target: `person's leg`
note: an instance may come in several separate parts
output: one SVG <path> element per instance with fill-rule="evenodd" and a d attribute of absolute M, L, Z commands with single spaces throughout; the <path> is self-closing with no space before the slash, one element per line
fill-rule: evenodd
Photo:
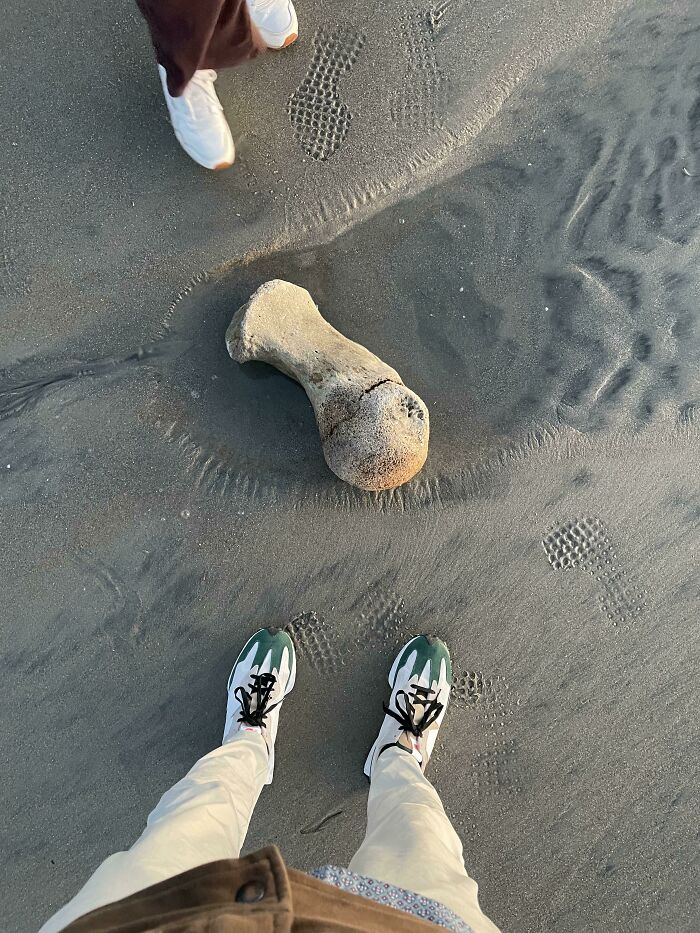
<path fill-rule="evenodd" d="M 231 131 L 214 86 L 218 70 L 235 66 L 254 57 L 265 48 L 281 49 L 294 42 L 298 34 L 297 16 L 292 0 L 142 0 L 136 1 L 149 27 L 168 112 L 177 140 L 188 155 L 205 169 L 218 170 L 229 168 L 235 160 L 235 146 Z"/>
<path fill-rule="evenodd" d="M 406 643 L 397 656 L 388 677 L 392 692 L 379 733 L 365 763 L 365 772 L 371 782 L 369 797 L 366 838 L 348 866 L 355 872 L 421 894 L 445 905 L 466 921 L 476 933 L 499 933 L 479 907 L 476 882 L 469 876 L 464 865 L 461 842 L 447 816 L 437 793 L 424 774 L 448 705 L 452 675 L 448 648 L 439 639 L 419 636 Z"/>
<path fill-rule="evenodd" d="M 253 30 L 246 0 L 181 0 L 135 0 L 148 26 L 157 61 L 167 70 L 167 90 L 174 97 L 180 96 L 197 70 L 234 67 L 254 57 L 260 51 L 262 44 Z"/>
<path fill-rule="evenodd" d="M 258 733 L 241 732 L 228 742 L 198 761 L 186 776 L 166 793 L 149 816 L 145 831 L 129 850 L 113 854 L 104 861 L 74 898 L 42 927 L 41 933 L 50 933 L 60 930 L 75 919 L 103 905 L 114 902 L 158 882 L 210 861 L 238 857 L 253 810 L 266 779 L 268 768 L 268 755 L 264 740 Z"/>
<path fill-rule="evenodd" d="M 254 808 L 264 785 L 271 782 L 274 764 L 274 748 L 280 704 L 295 682 L 294 647 L 286 633 L 262 630 L 249 639 L 234 666 L 228 684 L 229 696 L 224 733 L 224 744 L 199 760 L 183 779 L 166 792 L 148 818 L 144 833 L 128 851 L 118 852 L 106 859 L 75 897 L 42 927 L 40 933 L 54 933 L 84 914 L 202 864 L 223 859 L 234 859 L 239 856 Z"/>
<path fill-rule="evenodd" d="M 422 773 L 419 763 L 407 752 L 394 747 L 386 750 L 378 758 L 373 769 L 368 805 L 367 828 L 365 839 L 349 866 L 353 871 L 418 893 L 444 904 L 465 920 L 476 933 L 498 933 L 497 928 L 482 912 L 479 906 L 477 883 L 467 874 L 462 855 L 462 845 L 445 812 L 436 790 Z"/>

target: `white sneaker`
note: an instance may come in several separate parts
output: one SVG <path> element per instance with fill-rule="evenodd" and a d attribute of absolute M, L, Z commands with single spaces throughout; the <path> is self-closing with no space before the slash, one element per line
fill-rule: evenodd
<path fill-rule="evenodd" d="M 282 630 L 262 629 L 250 638 L 236 660 L 228 680 L 228 698 L 223 743 L 242 731 L 255 731 L 262 735 L 268 747 L 269 765 L 266 785 L 272 782 L 274 767 L 274 749 L 281 703 L 294 686 L 296 674 L 296 659 L 294 645 L 288 634 Z"/>
<path fill-rule="evenodd" d="M 233 164 L 235 157 L 235 148 L 231 132 L 214 87 L 217 73 L 209 69 L 196 71 L 180 97 L 173 97 L 168 93 L 166 69 L 158 65 L 162 85 L 171 121 L 177 140 L 188 155 L 201 166 L 213 170 L 225 169 Z"/>
<path fill-rule="evenodd" d="M 268 48 L 277 50 L 288 47 L 298 38 L 298 23 L 296 11 L 291 0 L 246 0 L 251 19 Z"/>
<path fill-rule="evenodd" d="M 389 704 L 384 704 L 385 718 L 365 763 L 364 772 L 370 779 L 377 759 L 386 748 L 399 747 L 413 755 L 424 772 L 434 748 L 439 728 L 443 720 L 449 700 L 452 678 L 451 660 L 447 646 L 439 639 L 422 635 L 411 639 L 400 651 L 394 661 L 389 676 L 389 683 L 392 689 Z"/>

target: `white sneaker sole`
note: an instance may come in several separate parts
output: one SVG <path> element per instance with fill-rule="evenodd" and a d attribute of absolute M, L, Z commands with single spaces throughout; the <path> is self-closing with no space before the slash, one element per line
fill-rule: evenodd
<path fill-rule="evenodd" d="M 296 652 L 292 659 L 292 666 L 289 679 L 288 684 L 283 697 L 285 697 L 290 693 L 293 688 L 295 684 L 296 678 L 297 665 L 296 658 Z"/>
<path fill-rule="evenodd" d="M 263 29 L 253 23 L 266 47 L 271 50 L 275 51 L 279 51 L 290 46 L 297 40 L 299 31 L 298 20 L 295 9 L 292 6 L 292 20 L 288 29 L 283 33 L 276 34 Z"/>
<path fill-rule="evenodd" d="M 297 667 L 296 658 L 296 651 L 292 658 L 292 664 L 289 679 L 285 690 L 279 703 L 280 704 L 292 690 L 295 684 Z M 273 744 L 272 749 L 269 755 L 268 773 L 264 785 L 268 786 L 272 783 L 274 774 L 276 736 Z"/>
<path fill-rule="evenodd" d="M 186 144 L 181 135 L 176 128 L 170 116 L 169 121 L 173 129 L 175 137 L 181 148 L 189 158 L 202 168 L 211 171 L 221 171 L 229 168 L 234 164 L 235 158 L 235 148 L 232 137 L 230 141 L 230 152 L 220 161 L 215 164 L 209 164 L 191 149 Z"/>
<path fill-rule="evenodd" d="M 182 149 L 196 164 L 210 171 L 221 171 L 229 168 L 234 164 L 236 155 L 235 144 L 228 123 L 223 116 L 223 120 L 226 126 L 226 138 L 225 145 L 221 150 L 216 163 L 203 158 L 183 135 L 177 125 L 177 120 L 171 110 L 170 100 L 172 99 L 167 88 L 167 75 L 164 67 L 159 64 L 157 66 L 165 99 L 169 122 L 173 130 L 176 139 Z"/>
<path fill-rule="evenodd" d="M 267 45 L 267 48 L 272 51 L 281 51 L 287 48 L 296 42 L 298 38 L 298 32 L 295 31 L 287 35 L 281 44 L 271 45 Z"/>

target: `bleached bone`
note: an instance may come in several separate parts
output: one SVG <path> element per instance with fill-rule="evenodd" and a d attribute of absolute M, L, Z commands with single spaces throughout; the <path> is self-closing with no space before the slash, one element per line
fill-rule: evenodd
<path fill-rule="evenodd" d="M 261 286 L 235 315 L 226 333 L 226 346 L 232 358 L 241 363 L 253 360 L 266 362 L 299 382 L 305 390 L 314 408 L 325 459 L 331 470 L 343 480 L 362 489 L 376 491 L 393 488 L 410 480 L 424 465 L 428 453 L 429 417 L 424 401 L 404 385 L 398 373 L 365 348 L 342 335 L 323 318 L 307 290 L 282 280 L 272 280 Z"/>

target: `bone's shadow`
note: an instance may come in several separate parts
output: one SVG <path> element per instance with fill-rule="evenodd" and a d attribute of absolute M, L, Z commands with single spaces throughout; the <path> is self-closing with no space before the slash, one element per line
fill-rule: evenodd
<path fill-rule="evenodd" d="M 216 457 L 226 470 L 254 476 L 265 482 L 305 477 L 307 481 L 328 478 L 312 408 L 302 387 L 273 367 L 261 362 L 236 363 L 229 357 L 225 343 L 225 333 L 234 314 L 265 279 L 243 266 L 236 277 L 215 277 L 195 288 L 179 303 L 169 320 L 162 344 L 188 342 L 188 352 L 177 356 L 165 352 L 160 361 L 160 376 L 156 385 L 158 415 L 167 424 L 176 423 L 171 432 L 174 439 L 187 434 L 208 455 Z"/>

